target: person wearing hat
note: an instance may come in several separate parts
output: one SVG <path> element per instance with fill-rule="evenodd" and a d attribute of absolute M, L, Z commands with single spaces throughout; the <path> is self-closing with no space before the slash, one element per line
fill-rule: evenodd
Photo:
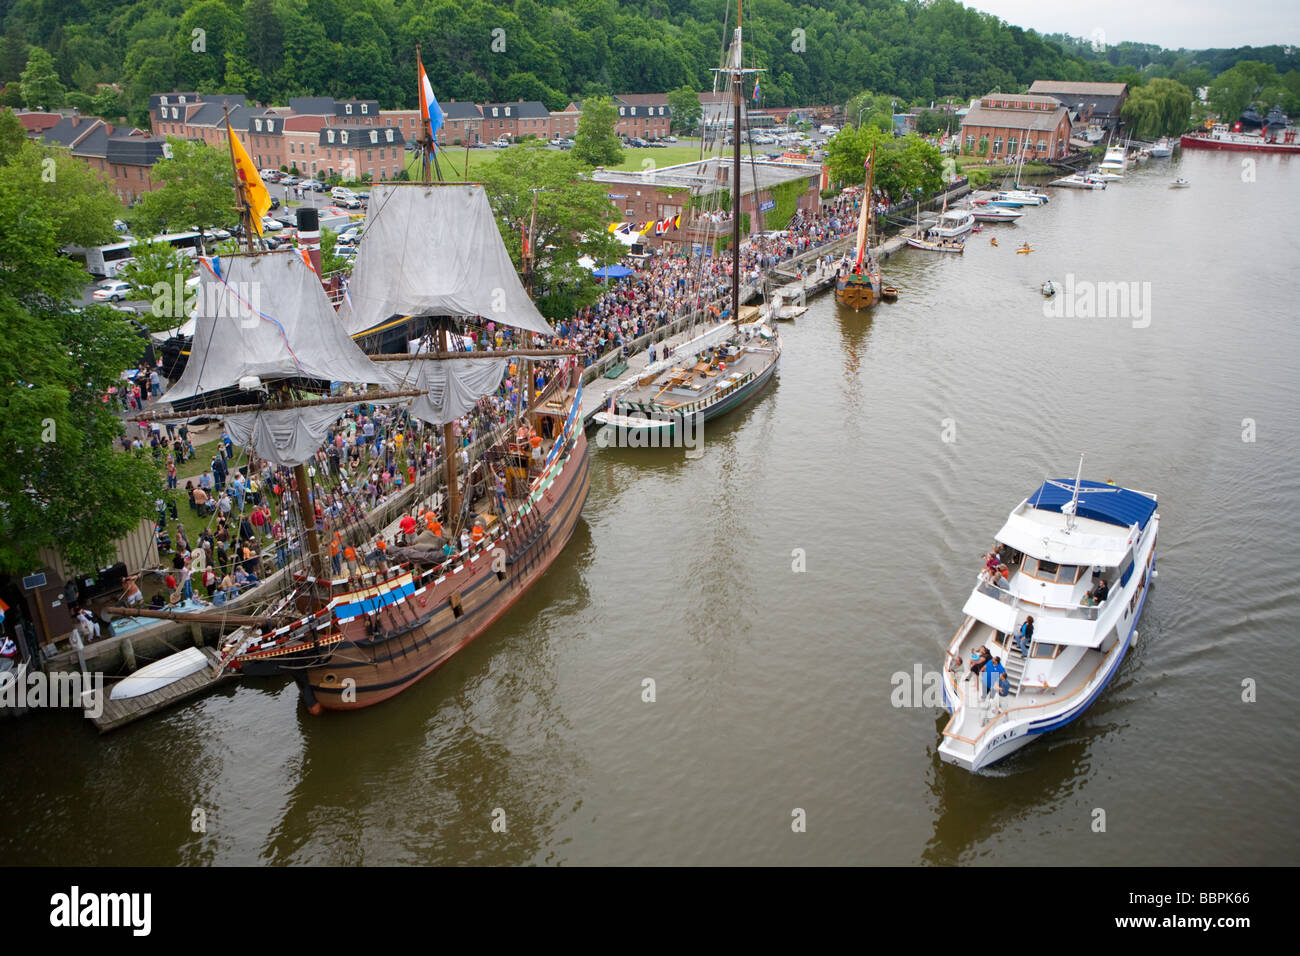
<path fill-rule="evenodd" d="M 123 602 L 125 606 L 132 606 L 143 602 L 143 595 L 138 585 L 134 576 L 128 576 L 124 579 L 123 596 Z"/>

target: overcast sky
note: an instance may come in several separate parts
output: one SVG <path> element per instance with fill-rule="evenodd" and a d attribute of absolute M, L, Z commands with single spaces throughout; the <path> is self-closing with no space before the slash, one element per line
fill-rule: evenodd
<path fill-rule="evenodd" d="M 1100 30 L 1107 44 L 1125 41 L 1152 43 L 1171 49 L 1231 48 L 1240 46 L 1300 45 L 1300 0 L 1111 0 L 1089 0 L 1084 4 L 1065 0 L 963 0 L 968 7 L 991 13 L 1012 24 L 1044 33 L 1064 33 L 1091 38 Z"/>

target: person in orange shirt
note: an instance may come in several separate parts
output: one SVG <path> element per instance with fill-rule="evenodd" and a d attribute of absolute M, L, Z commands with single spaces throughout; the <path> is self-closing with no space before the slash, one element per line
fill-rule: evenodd
<path fill-rule="evenodd" d="M 357 556 L 354 548 L 349 545 L 344 550 L 344 557 L 348 565 L 348 571 L 349 575 L 355 575 L 357 568 Z"/>
<path fill-rule="evenodd" d="M 482 542 L 484 535 L 484 530 L 479 520 L 476 520 L 471 533 L 471 539 L 473 544 L 477 545 Z"/>
<path fill-rule="evenodd" d="M 426 528 L 435 535 L 442 536 L 442 526 L 434 511 L 428 511 L 425 515 Z"/>
<path fill-rule="evenodd" d="M 337 575 L 341 573 L 340 542 L 340 535 L 336 531 L 329 545 L 329 550 L 333 574 Z"/>
<path fill-rule="evenodd" d="M 531 430 L 529 440 L 532 450 L 532 457 L 535 463 L 540 463 L 542 458 L 541 447 L 542 440 L 535 430 Z"/>

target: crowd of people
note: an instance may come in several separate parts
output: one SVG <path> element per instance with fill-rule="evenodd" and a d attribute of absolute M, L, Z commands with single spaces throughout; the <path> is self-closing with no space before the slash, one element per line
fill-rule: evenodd
<path fill-rule="evenodd" d="M 203 598 L 220 604 L 287 564 L 296 550 L 299 489 L 293 472 L 252 456 L 241 464 L 231 438 L 224 431 L 207 469 L 181 479 L 180 468 L 197 456 L 189 424 L 141 421 L 121 439 L 125 451 L 149 451 L 166 471 L 167 488 L 183 494 L 191 514 L 206 520 L 203 529 L 191 543 L 174 504 L 159 497 L 156 533 L 160 555 L 170 562 L 153 605 Z M 408 485 L 441 468 L 440 430 L 413 419 L 404 408 L 362 404 L 350 407 L 331 428 L 308 470 L 317 531 L 337 568 L 345 562 L 340 534 Z M 630 342 L 692 311 L 709 309 L 717 318 L 727 318 L 732 265 L 729 255 L 694 257 L 662 253 L 645 260 L 629 260 L 634 274 L 606 289 L 595 303 L 555 326 L 561 343 L 580 349 L 588 366 L 614 351 L 628 354 Z M 851 232 L 856 226 L 856 199 L 850 195 L 812 215 L 798 215 L 784 231 L 756 236 L 742 246 L 742 281 L 755 283 L 772 267 Z M 468 448 L 479 438 L 500 428 L 521 405 L 529 384 L 523 369 L 511 361 L 499 388 L 454 425 L 460 469 L 468 467 Z M 126 418 L 145 409 L 166 388 L 158 369 L 141 366 L 124 386 L 105 395 L 104 402 L 119 401 Z M 481 330 L 467 333 L 475 348 L 510 348 L 519 332 L 488 322 Z M 445 538 L 450 555 L 474 542 L 484 529 L 467 527 Z M 555 362 L 536 362 L 531 366 L 539 392 L 554 373 Z M 504 483 L 496 474 L 496 508 L 504 510 Z M 422 529 L 432 516 L 441 532 L 444 516 L 419 515 Z M 815 268 L 829 268 L 832 257 L 821 257 Z M 131 600 L 144 602 L 137 583 Z"/>
<path fill-rule="evenodd" d="M 689 255 L 662 251 L 648 259 L 631 259 L 626 263 L 634 272 L 605 290 L 595 303 L 580 310 L 573 318 L 556 324 L 557 333 L 564 343 L 581 350 L 588 366 L 615 352 L 627 357 L 631 342 L 693 311 L 710 310 L 716 318 L 727 319 L 733 265 L 730 255 Z M 775 266 L 855 231 L 858 199 L 844 195 L 815 214 L 797 214 L 785 231 L 757 235 L 742 245 L 740 262 L 743 283 L 756 283 Z"/>

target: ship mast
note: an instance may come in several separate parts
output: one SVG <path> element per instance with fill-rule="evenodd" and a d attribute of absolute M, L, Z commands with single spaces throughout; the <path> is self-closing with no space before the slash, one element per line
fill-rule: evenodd
<path fill-rule="evenodd" d="M 741 263 L 740 247 L 741 237 L 741 148 L 743 98 L 743 81 L 745 74 L 764 72 L 758 69 L 747 69 L 743 67 L 743 0 L 738 0 L 738 18 L 728 65 L 714 72 L 725 73 L 731 85 L 733 98 L 732 214 L 733 219 L 731 305 L 732 321 L 738 328 L 739 322 Z M 757 208 L 758 193 L 756 189 L 754 202 Z"/>

